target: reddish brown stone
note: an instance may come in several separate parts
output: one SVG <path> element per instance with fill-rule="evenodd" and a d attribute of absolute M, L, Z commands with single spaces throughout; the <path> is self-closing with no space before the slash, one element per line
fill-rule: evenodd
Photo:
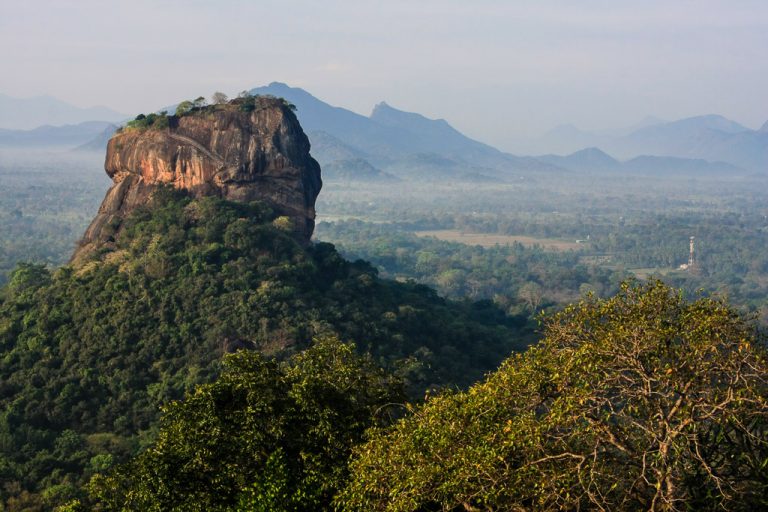
<path fill-rule="evenodd" d="M 194 196 L 215 196 L 237 201 L 263 200 L 280 214 L 292 217 L 298 236 L 308 242 L 313 232 L 315 215 L 314 205 L 322 184 L 319 165 L 309 154 L 309 142 L 293 112 L 279 99 L 259 98 L 253 112 L 244 112 L 234 104 L 216 106 L 180 117 L 171 117 L 168 129 L 125 129 L 115 134 L 108 144 L 104 169 L 114 182 L 73 257 L 73 261 L 110 241 L 123 218 L 137 207 L 146 203 L 154 190 L 162 184 L 185 190 Z"/>

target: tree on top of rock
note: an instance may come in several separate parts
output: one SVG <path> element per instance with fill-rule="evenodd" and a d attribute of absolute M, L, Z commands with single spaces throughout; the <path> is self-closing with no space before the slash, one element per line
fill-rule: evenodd
<path fill-rule="evenodd" d="M 214 105 L 218 105 L 225 104 L 228 102 L 228 96 L 225 94 L 221 92 L 217 91 L 212 96 L 211 100 Z"/>

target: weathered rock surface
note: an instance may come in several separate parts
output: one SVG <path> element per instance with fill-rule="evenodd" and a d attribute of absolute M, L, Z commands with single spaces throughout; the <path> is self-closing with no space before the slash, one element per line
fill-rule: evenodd
<path fill-rule="evenodd" d="M 263 200 L 279 213 L 292 218 L 298 236 L 308 242 L 314 229 L 315 201 L 322 185 L 319 165 L 309 154 L 310 144 L 292 110 L 280 99 L 257 98 L 255 111 L 243 112 L 236 104 L 220 105 L 180 117 L 170 116 L 168 128 L 125 129 L 115 134 L 108 143 L 105 170 L 115 183 L 107 193 L 96 217 L 86 231 L 72 259 L 76 261 L 113 240 L 123 218 L 132 211 L 147 202 L 157 187 L 167 185 L 188 191 L 192 196 L 215 196 L 238 201 Z"/>

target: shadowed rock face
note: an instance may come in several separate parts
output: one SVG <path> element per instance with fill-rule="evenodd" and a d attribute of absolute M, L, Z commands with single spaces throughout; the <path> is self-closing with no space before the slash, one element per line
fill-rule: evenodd
<path fill-rule="evenodd" d="M 126 129 L 115 134 L 108 143 L 105 170 L 114 182 L 71 260 L 77 261 L 100 246 L 110 242 L 124 217 L 137 207 L 146 203 L 158 186 L 168 185 L 188 191 L 192 196 L 215 196 L 237 201 L 261 200 L 273 207 L 278 213 L 292 218 L 299 237 L 308 242 L 314 229 L 315 201 L 322 185 L 319 165 L 309 154 L 309 142 L 294 114 L 281 100 L 258 98 L 254 112 L 243 112 L 234 104 L 216 106 L 178 118 L 170 117 L 170 127 L 163 129 Z"/>

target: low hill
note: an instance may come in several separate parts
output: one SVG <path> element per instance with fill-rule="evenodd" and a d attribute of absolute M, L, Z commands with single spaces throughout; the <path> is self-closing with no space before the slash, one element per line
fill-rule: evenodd
<path fill-rule="evenodd" d="M 336 160 L 324 166 L 323 171 L 324 179 L 328 181 L 357 181 L 380 182 L 395 182 L 400 180 L 392 174 L 383 172 L 373 166 L 365 160 L 360 158 Z"/>
<path fill-rule="evenodd" d="M 119 127 L 116 125 L 108 125 L 103 131 L 74 149 L 78 151 L 88 151 L 92 152 L 103 153 L 109 140 Z"/>
<path fill-rule="evenodd" d="M 125 115 L 108 108 L 100 106 L 87 108 L 83 108 L 75 106 L 50 96 L 42 96 L 27 98 L 15 98 L 0 93 L 0 128 L 14 130 L 29 130 L 44 125 L 70 125 L 97 120 L 111 122 L 116 122 L 126 119 Z"/>
<path fill-rule="evenodd" d="M 566 156 L 552 155 L 545 155 L 537 158 L 543 161 L 569 170 L 580 171 L 615 171 L 621 166 L 620 162 L 596 147 L 591 147 L 576 152 Z"/>
<path fill-rule="evenodd" d="M 654 156 L 701 160 L 709 162 L 723 162 L 748 171 L 764 173 L 768 167 L 768 133 L 764 127 L 759 130 L 752 130 L 720 115 L 703 115 L 667 122 L 651 119 L 624 133 L 600 133 L 584 131 L 570 125 L 556 127 L 534 143 L 537 149 L 557 153 L 570 153 L 580 148 L 598 146 L 609 153 L 622 159 L 630 159 L 640 156 Z"/>
<path fill-rule="evenodd" d="M 313 157 L 317 159 L 323 166 L 341 160 L 365 159 L 368 155 L 363 151 L 353 147 L 343 142 L 327 132 L 319 130 L 308 131 L 307 134 L 312 144 L 311 152 Z"/>
<path fill-rule="evenodd" d="M 720 161 L 712 162 L 702 159 L 661 156 L 642 155 L 622 162 L 612 157 L 598 148 L 588 148 L 565 156 L 553 155 L 545 155 L 538 158 L 542 161 L 568 170 L 587 173 L 599 172 L 665 176 L 704 176 L 735 177 L 746 176 L 748 171 L 735 165 Z"/>
<path fill-rule="evenodd" d="M 63 146 L 70 147 L 85 144 L 107 132 L 114 131 L 115 126 L 108 122 L 100 121 L 89 121 L 74 125 L 55 126 L 45 125 L 29 130 L 14 130 L 0 129 L 0 146 L 28 147 L 35 146 Z M 102 146 L 99 151 L 104 151 Z"/>
<path fill-rule="evenodd" d="M 638 174 L 665 175 L 669 176 L 678 175 L 696 175 L 703 176 L 707 175 L 722 176 L 742 176 L 748 173 L 743 169 L 725 162 L 711 162 L 701 159 L 688 159 L 684 158 L 651 156 L 643 155 L 627 161 L 622 164 L 622 170 Z"/>

